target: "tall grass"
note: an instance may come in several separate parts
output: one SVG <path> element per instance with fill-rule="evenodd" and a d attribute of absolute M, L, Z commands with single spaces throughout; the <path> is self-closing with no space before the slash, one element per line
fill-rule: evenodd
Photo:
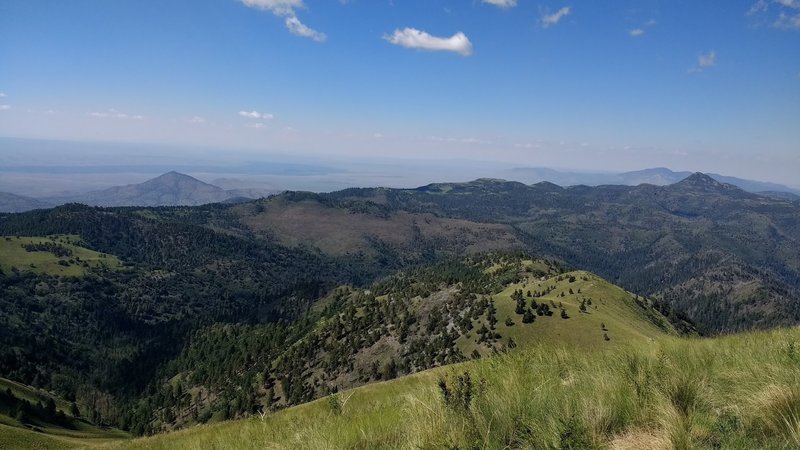
<path fill-rule="evenodd" d="M 799 328 L 703 340 L 671 338 L 642 345 L 590 352 L 543 347 L 536 347 L 357 389 L 341 411 L 332 412 L 327 399 L 257 419 L 213 425 L 121 444 L 124 448 L 213 448 L 402 449 L 494 449 L 517 448 L 546 449 L 570 448 L 575 449 L 611 448 L 618 449 L 800 449 L 800 357 L 794 349 L 800 338 Z M 445 404 L 437 379 L 457 376 L 468 370 L 473 387 L 472 398 L 467 408 Z"/>

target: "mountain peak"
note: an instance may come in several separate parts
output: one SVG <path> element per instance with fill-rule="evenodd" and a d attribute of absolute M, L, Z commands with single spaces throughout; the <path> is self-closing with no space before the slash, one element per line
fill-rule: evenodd
<path fill-rule="evenodd" d="M 200 181 L 195 178 L 185 174 L 172 170 L 156 177 L 151 180 L 166 179 L 189 179 L 193 180 Z"/>
<path fill-rule="evenodd" d="M 672 186 L 680 190 L 682 189 L 692 191 L 696 191 L 710 193 L 714 192 L 738 195 L 745 194 L 745 191 L 734 185 L 722 182 L 707 174 L 697 172 L 677 183 Z"/>
<path fill-rule="evenodd" d="M 189 175 L 174 171 L 170 171 L 161 175 L 141 183 L 141 185 L 148 185 L 163 186 L 167 185 L 172 186 L 177 186 L 179 185 L 184 187 L 197 186 L 203 186 L 216 189 L 222 189 L 204 182 Z"/>
<path fill-rule="evenodd" d="M 227 200 L 234 196 L 221 188 L 204 182 L 191 176 L 174 171 L 170 171 L 142 183 L 123 186 L 117 186 L 87 194 L 82 201 L 90 204 L 102 206 L 156 206 L 199 205 L 220 202 Z"/>
<path fill-rule="evenodd" d="M 721 183 L 710 176 L 705 174 L 701 172 L 695 172 L 695 173 L 684 179 L 677 184 L 684 185 L 700 187 L 710 187 L 721 188 L 725 186 L 723 183 Z"/>

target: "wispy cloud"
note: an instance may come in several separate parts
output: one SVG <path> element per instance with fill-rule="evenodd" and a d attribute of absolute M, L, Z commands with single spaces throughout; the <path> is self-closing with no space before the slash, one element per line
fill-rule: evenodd
<path fill-rule="evenodd" d="M 773 27 L 780 29 L 787 29 L 800 30 L 800 0 L 759 0 L 748 10 L 747 15 L 757 17 L 763 23 L 767 23 Z"/>
<path fill-rule="evenodd" d="M 7 96 L 4 92 L 0 92 L 0 98 L 6 97 Z"/>
<path fill-rule="evenodd" d="M 800 30 L 800 13 L 788 14 L 784 12 L 780 12 L 778 17 L 774 23 L 774 25 L 776 28 Z"/>
<path fill-rule="evenodd" d="M 328 38 L 325 34 L 310 28 L 301 22 L 299 20 L 296 16 L 286 17 L 286 25 L 290 32 L 301 37 L 306 37 L 318 42 L 323 42 Z"/>
<path fill-rule="evenodd" d="M 265 126 L 265 124 L 260 122 L 255 122 L 257 123 L 250 123 L 244 126 L 251 128 L 258 129 L 264 128 Z"/>
<path fill-rule="evenodd" d="M 408 48 L 413 48 L 434 51 L 449 51 L 461 54 L 463 56 L 468 56 L 472 54 L 473 48 L 471 43 L 465 34 L 461 32 L 456 33 L 450 37 L 439 37 L 433 36 L 423 31 L 412 28 L 405 28 L 401 30 L 397 29 L 390 35 L 384 35 L 382 38 L 393 44 Z"/>
<path fill-rule="evenodd" d="M 132 114 L 118 111 L 112 108 L 105 111 L 96 112 L 92 112 L 88 113 L 89 116 L 99 118 L 112 118 L 116 119 L 139 120 L 143 120 L 144 116 L 137 114 Z"/>
<path fill-rule="evenodd" d="M 571 6 L 566 6 L 551 14 L 543 13 L 540 20 L 540 23 L 543 28 L 547 28 L 558 23 L 561 19 L 571 14 Z"/>
<path fill-rule="evenodd" d="M 9 110 L 11 109 L 11 105 L 3 104 L 1 105 L 0 106 L 0 110 Z"/>
<path fill-rule="evenodd" d="M 511 8 L 517 6 L 517 0 L 482 0 L 482 2 L 496 6 L 500 8 L 505 9 Z"/>
<path fill-rule="evenodd" d="M 656 25 L 655 19 L 650 19 L 642 23 L 639 27 L 629 30 L 628 33 L 631 37 L 640 37 L 644 35 L 646 31 L 646 29 L 652 27 Z"/>
<path fill-rule="evenodd" d="M 309 27 L 302 23 L 297 16 L 296 9 L 304 9 L 305 5 L 302 0 L 240 0 L 246 6 L 270 12 L 276 16 L 285 18 L 285 27 L 293 34 L 303 37 L 309 38 L 317 42 L 323 42 L 328 38 L 325 34 Z"/>
<path fill-rule="evenodd" d="M 698 61 L 697 63 L 699 67 L 711 67 L 716 65 L 716 56 L 715 51 L 711 50 L 708 54 L 702 55 L 702 54 L 698 56 Z"/>
<path fill-rule="evenodd" d="M 239 111 L 238 114 L 240 116 L 251 119 L 270 120 L 274 118 L 274 114 L 265 113 L 261 113 L 257 111 L 253 110 L 254 111 Z"/>
<path fill-rule="evenodd" d="M 198 124 L 206 123 L 206 119 L 202 117 L 198 116 L 194 116 L 187 120 L 191 123 Z"/>
<path fill-rule="evenodd" d="M 705 54 L 701 54 L 698 56 L 696 64 L 688 70 L 691 73 L 695 73 L 702 72 L 704 69 L 712 67 L 716 65 L 716 54 L 714 50 L 712 50 Z"/>

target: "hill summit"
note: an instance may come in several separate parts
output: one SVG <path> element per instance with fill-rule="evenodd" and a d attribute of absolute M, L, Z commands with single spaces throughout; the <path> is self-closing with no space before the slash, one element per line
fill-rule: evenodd
<path fill-rule="evenodd" d="M 82 197 L 79 202 L 100 206 L 192 206 L 225 201 L 235 197 L 231 193 L 219 187 L 201 181 L 191 176 L 174 171 L 171 171 L 139 184 L 134 184 L 113 187 L 99 191 L 91 192 Z"/>

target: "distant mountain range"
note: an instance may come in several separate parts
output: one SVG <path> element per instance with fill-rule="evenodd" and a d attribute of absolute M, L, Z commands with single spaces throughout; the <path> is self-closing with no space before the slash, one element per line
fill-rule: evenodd
<path fill-rule="evenodd" d="M 650 184 L 660 186 L 674 184 L 689 177 L 693 173 L 688 171 L 675 172 L 667 168 L 653 168 L 621 173 L 598 173 L 564 172 L 546 168 L 516 168 L 509 171 L 508 178 L 512 180 L 530 184 L 546 181 L 562 186 L 585 185 L 589 186 L 610 185 L 621 185 L 636 186 L 642 184 Z M 761 193 L 777 199 L 792 200 L 800 200 L 800 191 L 780 184 L 743 179 L 734 177 L 710 173 L 706 175 L 720 182 L 730 184 L 752 193 Z M 788 196 L 784 193 L 793 194 Z"/>
<path fill-rule="evenodd" d="M 79 203 L 95 206 L 111 207 L 130 206 L 196 206 L 219 202 L 236 203 L 268 196 L 279 191 L 243 184 L 237 180 L 220 179 L 218 183 L 225 187 L 204 182 L 185 174 L 171 171 L 157 177 L 138 184 L 111 187 L 106 189 L 68 196 L 39 198 L 9 193 L 0 192 L 0 212 L 23 212 L 35 209 L 52 207 L 68 203 Z M 675 172 L 665 168 L 656 168 L 615 174 L 564 172 L 546 168 L 515 168 L 505 174 L 508 179 L 529 184 L 548 182 L 561 186 L 579 186 L 622 185 L 633 186 L 648 184 L 660 186 L 675 184 L 691 176 L 692 172 Z M 723 183 L 778 200 L 800 202 L 800 191 L 779 184 L 755 181 L 715 174 L 708 174 L 712 178 Z"/>
<path fill-rule="evenodd" d="M 45 198 L 32 198 L 9 193 L 0 193 L 0 212 L 22 212 L 35 209 L 51 207 L 68 203 L 79 203 L 95 206 L 111 207 L 130 206 L 196 206 L 205 204 L 222 202 L 235 203 L 263 197 L 276 192 L 260 189 L 225 189 L 199 180 L 191 176 L 172 171 L 141 183 L 112 187 L 79 195 Z"/>

